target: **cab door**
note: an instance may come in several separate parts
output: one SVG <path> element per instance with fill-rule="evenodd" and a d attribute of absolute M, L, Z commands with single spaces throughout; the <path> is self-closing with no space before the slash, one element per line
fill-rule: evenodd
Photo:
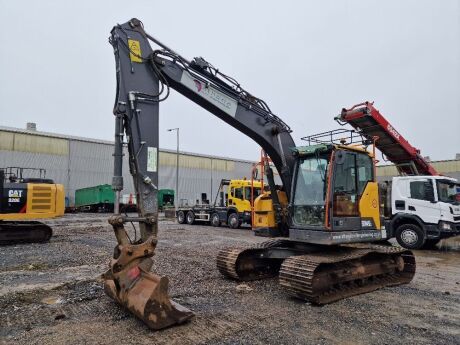
<path fill-rule="evenodd" d="M 370 229 L 376 229 L 376 223 L 373 218 L 368 216 L 363 218 L 360 212 L 360 202 L 364 193 L 370 182 L 374 181 L 373 170 L 374 164 L 372 158 L 365 152 L 358 152 L 342 150 L 335 151 L 334 168 L 334 172 L 331 191 L 332 207 L 331 228 L 336 231 L 340 231 Z M 375 206 L 378 207 L 377 202 Z M 378 192 L 376 198 L 378 197 Z"/>
<path fill-rule="evenodd" d="M 432 179 L 427 178 L 425 179 L 415 178 L 406 180 L 408 184 L 405 189 L 407 194 L 405 209 L 406 212 L 417 216 L 426 223 L 435 224 L 439 222 L 441 214 L 441 209 L 439 203 L 436 202 L 435 195 L 435 190 Z"/>
<path fill-rule="evenodd" d="M 233 206 L 237 208 L 238 212 L 243 212 L 245 208 L 247 203 L 244 199 L 244 188 L 241 186 L 231 186 L 231 189 L 230 187 L 231 192 L 229 196 L 229 206 Z M 250 209 L 249 202 L 248 204 L 248 208 Z"/>
<path fill-rule="evenodd" d="M 331 228 L 336 231 L 353 230 L 360 230 L 361 224 L 359 214 L 359 205 L 356 164 L 356 153 L 342 150 L 336 150 L 335 155 L 334 174 L 332 186 L 332 211 Z"/>

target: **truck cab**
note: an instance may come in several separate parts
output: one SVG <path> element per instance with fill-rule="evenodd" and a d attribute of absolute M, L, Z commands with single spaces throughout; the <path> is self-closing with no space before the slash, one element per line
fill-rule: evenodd
<path fill-rule="evenodd" d="M 233 180 L 222 179 L 213 204 L 197 204 L 193 206 L 179 207 L 177 211 L 177 219 L 179 223 L 184 223 L 193 224 L 197 222 L 208 223 L 216 227 L 225 224 L 232 228 L 237 228 L 244 224 L 251 224 L 251 215 L 252 203 L 261 194 L 261 182 L 244 179 L 231 179 Z"/>
<path fill-rule="evenodd" d="M 432 247 L 444 238 L 460 235 L 460 194 L 458 193 L 460 186 L 457 180 L 449 177 L 441 176 L 401 176 L 392 178 L 391 187 L 391 215 L 388 221 L 389 230 L 401 246 L 411 249 L 427 248 Z"/>

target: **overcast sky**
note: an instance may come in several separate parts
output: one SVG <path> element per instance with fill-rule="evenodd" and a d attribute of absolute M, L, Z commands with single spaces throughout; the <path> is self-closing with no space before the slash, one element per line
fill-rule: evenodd
<path fill-rule="evenodd" d="M 341 109 L 366 100 L 375 101 L 375 105 L 403 136 L 433 159 L 452 159 L 460 151 L 460 0 L 363 1 L 206 1 L 61 1 L 22 1 L 0 0 L 0 45 L 0 125 L 24 128 L 27 122 L 36 122 L 39 130 L 109 140 L 113 139 L 113 120 L 112 111 L 115 93 L 115 71 L 113 51 L 107 40 L 112 27 L 133 17 L 141 18 L 147 31 L 188 59 L 201 55 L 225 73 L 235 78 L 251 93 L 265 100 L 274 112 L 292 127 L 295 143 L 301 144 L 300 137 L 338 127 L 333 118 Z M 160 106 L 160 148 L 176 149 L 175 135 L 166 131 L 167 127 L 181 127 L 181 150 L 246 159 L 257 159 L 260 150 L 254 142 L 174 91 L 169 99 Z"/>

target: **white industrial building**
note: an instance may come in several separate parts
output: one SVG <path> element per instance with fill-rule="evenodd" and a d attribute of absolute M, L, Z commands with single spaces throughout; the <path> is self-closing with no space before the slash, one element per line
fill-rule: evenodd
<path fill-rule="evenodd" d="M 113 142 L 37 131 L 33 129 L 20 129 L 0 126 L 0 167 L 8 167 L 45 168 L 47 173 L 45 177 L 53 179 L 57 183 L 64 184 L 68 200 L 73 206 L 76 189 L 111 183 L 113 172 Z M 251 172 L 254 162 L 229 158 L 218 157 L 184 152 L 180 152 L 179 163 L 179 198 L 188 200 L 192 202 L 201 198 L 201 193 L 207 193 L 208 199 L 213 199 L 219 186 L 221 179 L 250 177 Z M 175 189 L 176 177 L 176 151 L 160 149 L 159 156 L 159 188 Z M 128 167 L 128 157 L 126 152 L 123 172 L 125 188 L 124 193 L 133 193 L 134 189 Z"/>

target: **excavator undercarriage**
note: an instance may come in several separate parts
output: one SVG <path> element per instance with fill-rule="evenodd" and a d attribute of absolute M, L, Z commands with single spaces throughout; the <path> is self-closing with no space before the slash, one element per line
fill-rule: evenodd
<path fill-rule="evenodd" d="M 217 266 L 221 274 L 229 278 L 242 281 L 255 280 L 272 277 L 279 275 L 279 282 L 289 295 L 317 304 L 327 304 L 348 297 L 376 290 L 383 287 L 403 284 L 411 281 L 415 273 L 415 259 L 412 252 L 394 247 L 368 244 L 364 244 L 333 246 L 314 245 L 282 239 L 273 239 L 252 247 L 241 249 L 235 248 L 225 249 L 220 251 L 217 258 Z"/>

